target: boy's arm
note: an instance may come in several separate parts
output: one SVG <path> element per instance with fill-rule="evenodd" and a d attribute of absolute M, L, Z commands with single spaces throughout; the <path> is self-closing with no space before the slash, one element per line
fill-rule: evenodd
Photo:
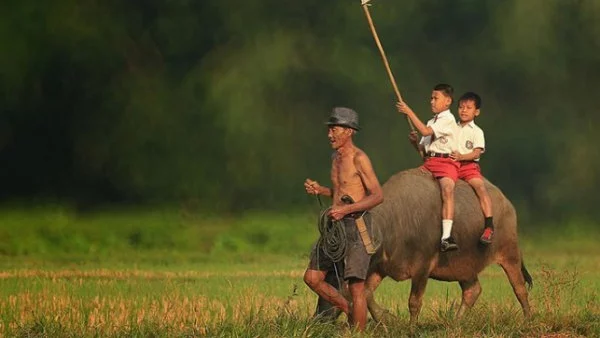
<path fill-rule="evenodd" d="M 472 152 L 465 154 L 461 154 L 457 151 L 451 152 L 453 153 L 449 156 L 453 159 L 457 161 L 472 161 L 476 159 L 479 159 L 483 150 L 482 148 L 477 148 L 472 151 Z"/>
<path fill-rule="evenodd" d="M 485 141 L 484 134 L 482 130 L 478 128 L 475 131 L 473 139 L 473 151 L 465 154 L 461 154 L 457 151 L 455 151 L 451 154 L 451 158 L 458 161 L 472 161 L 480 158 L 482 153 L 485 152 Z"/>
<path fill-rule="evenodd" d="M 424 145 L 419 142 L 418 139 L 418 133 L 415 131 L 411 131 L 409 135 L 409 139 L 414 148 L 418 151 L 419 154 L 423 159 L 424 155 Z"/>
<path fill-rule="evenodd" d="M 412 121 L 415 127 L 421 135 L 425 136 L 429 136 L 435 133 L 432 128 L 427 126 L 419 119 L 411 108 L 404 102 L 397 102 L 396 106 L 399 112 L 406 114 L 408 118 Z"/>

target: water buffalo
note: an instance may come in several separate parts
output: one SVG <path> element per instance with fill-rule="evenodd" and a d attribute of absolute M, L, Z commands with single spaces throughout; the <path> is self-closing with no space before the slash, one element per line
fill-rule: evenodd
<path fill-rule="evenodd" d="M 497 263 L 503 268 L 526 317 L 530 315 L 526 283 L 532 286 L 532 278 L 524 266 L 518 245 L 516 212 L 512 204 L 495 185 L 485 181 L 493 204 L 495 231 L 492 245 L 484 246 L 478 242 L 483 228 L 484 219 L 477 196 L 469 185 L 462 181 L 457 182 L 455 193 L 456 199 L 453 235 L 460 247 L 459 251 L 440 253 L 441 219 L 441 199 L 439 185 L 431 175 L 422 169 L 417 168 L 400 172 L 391 177 L 383 186 L 385 201 L 372 210 L 375 237 L 381 238 L 381 245 L 371 260 L 367 284 L 367 300 L 370 313 L 376 321 L 388 321 L 390 314 L 376 303 L 373 294 L 383 278 L 390 277 L 396 281 L 411 280 L 411 290 L 409 299 L 410 323 L 416 324 L 428 278 L 444 281 L 458 281 L 462 289 L 462 302 L 457 314 L 459 318 L 473 306 L 481 292 L 478 274 L 491 263 Z M 334 318 L 338 315 L 325 300 L 319 299 L 317 311 L 323 318 Z M 330 273 L 327 280 L 336 287 L 336 277 Z"/>

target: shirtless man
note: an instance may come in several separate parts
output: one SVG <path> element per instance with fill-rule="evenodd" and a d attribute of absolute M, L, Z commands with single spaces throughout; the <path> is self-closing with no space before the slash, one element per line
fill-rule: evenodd
<path fill-rule="evenodd" d="M 383 202 L 383 192 L 367 155 L 353 144 L 352 135 L 359 130 L 357 113 L 349 108 L 334 108 L 328 123 L 328 138 L 333 149 L 331 174 L 332 188 L 322 186 L 317 182 L 307 178 L 304 184 L 307 193 L 331 196 L 333 201 L 329 214 L 330 219 L 343 222 L 345 227 L 347 244 L 347 250 L 345 258 L 344 278 L 349 284 L 349 289 L 352 296 L 352 307 L 348 302 L 336 289 L 325 281 L 326 273 L 332 269 L 334 263 L 324 253 L 320 248 L 315 247 L 311 254 L 311 260 L 304 276 L 305 283 L 317 294 L 328 301 L 347 315 L 350 323 L 356 326 L 361 331 L 365 329 L 367 320 L 367 310 L 365 294 L 365 284 L 370 258 L 360 237 L 354 220 L 362 215 L 367 225 L 370 229 L 370 216 L 367 211 Z M 345 204 L 342 200 L 343 195 L 348 195 L 356 202 L 352 204 Z"/>

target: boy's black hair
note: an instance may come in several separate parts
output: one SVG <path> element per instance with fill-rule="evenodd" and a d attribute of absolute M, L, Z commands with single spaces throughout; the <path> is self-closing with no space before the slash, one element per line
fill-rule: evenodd
<path fill-rule="evenodd" d="M 452 99 L 453 101 L 453 96 L 454 90 L 452 86 L 448 84 L 441 83 L 436 85 L 435 85 L 433 89 L 435 91 L 440 91 L 446 96 Z"/>
<path fill-rule="evenodd" d="M 465 92 L 460 98 L 458 102 L 466 101 L 473 101 L 475 104 L 476 109 L 480 109 L 482 103 L 481 101 L 481 97 L 477 94 L 473 92 Z"/>

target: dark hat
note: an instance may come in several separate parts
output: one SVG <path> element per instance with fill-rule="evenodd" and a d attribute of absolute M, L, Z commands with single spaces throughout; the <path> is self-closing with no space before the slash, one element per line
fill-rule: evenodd
<path fill-rule="evenodd" d="M 332 112 L 329 119 L 326 124 L 330 126 L 338 126 L 347 127 L 353 129 L 357 131 L 359 130 L 359 123 L 358 114 L 353 110 L 349 108 L 341 107 L 335 107 Z"/>

